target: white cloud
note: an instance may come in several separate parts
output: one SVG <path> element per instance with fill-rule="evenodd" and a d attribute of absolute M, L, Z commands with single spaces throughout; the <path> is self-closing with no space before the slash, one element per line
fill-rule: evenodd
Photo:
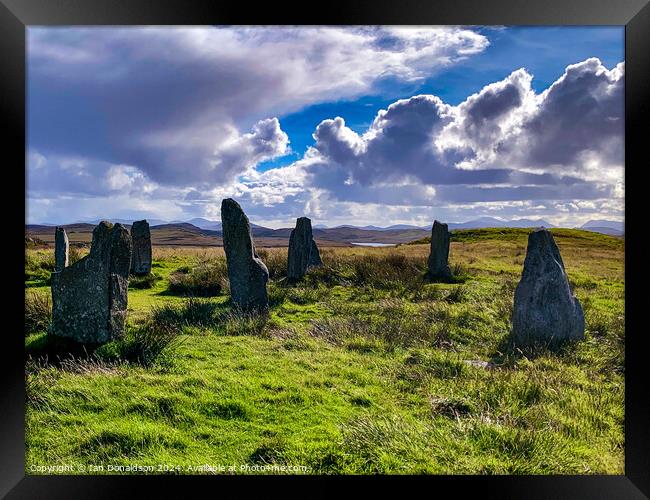
<path fill-rule="evenodd" d="M 596 58 L 571 66 L 550 88 L 537 96 L 531 88 L 532 76 L 520 68 L 502 81 L 488 85 L 455 107 L 447 105 L 436 96 L 420 95 L 397 101 L 378 113 L 370 128 L 362 136 L 347 128 L 342 117 L 321 121 L 314 134 L 315 146 L 310 152 L 313 161 L 305 165 L 311 185 L 330 192 L 334 198 L 344 201 L 372 202 L 401 205 L 403 199 L 410 199 L 412 205 L 431 206 L 444 202 L 451 203 L 537 199 L 553 200 L 607 198 L 621 192 L 623 161 L 623 63 L 608 71 Z M 423 191 L 422 186 L 436 186 L 431 192 Z"/>
<path fill-rule="evenodd" d="M 314 129 L 314 145 L 294 164 L 261 172 L 255 169 L 262 162 L 290 154 L 289 137 L 281 128 L 282 116 L 312 104 L 357 98 L 377 92 L 386 78 L 415 83 L 458 61 L 485 50 L 488 39 L 472 30 L 458 27 L 174 28 L 147 27 L 143 28 L 29 28 L 29 84 L 40 98 L 37 106 L 30 106 L 28 189 L 36 214 L 57 213 L 77 198 L 79 208 L 92 216 L 103 206 L 158 217 L 206 216 L 217 219 L 220 199 L 235 196 L 252 216 L 276 225 L 304 214 L 335 221 L 400 222 L 430 219 L 432 211 L 457 219 L 478 210 L 507 217 L 520 211 L 543 214 L 558 213 L 618 213 L 623 204 L 623 62 L 609 71 L 595 57 L 571 66 L 549 89 L 537 95 L 531 88 L 532 75 L 523 68 L 487 86 L 455 107 L 432 95 L 417 95 L 397 101 L 379 112 L 364 134 L 346 127 L 345 116 L 324 120 Z"/>
<path fill-rule="evenodd" d="M 487 38 L 469 29 L 454 27 L 427 28 L 337 27 L 312 27 L 244 28 L 196 27 L 54 28 L 37 27 L 27 30 L 31 95 L 42 99 L 37 106 L 30 106 L 30 143 L 35 150 L 47 149 L 61 156 L 74 154 L 112 163 L 136 165 L 156 182 L 178 186 L 228 182 L 257 162 L 283 153 L 287 139 L 267 119 L 299 110 L 305 106 L 338 99 L 350 99 L 375 92 L 377 83 L 389 77 L 414 82 L 452 63 L 484 50 L 488 45 Z M 255 122 L 253 133 L 259 139 L 264 133 L 272 133 L 265 144 L 246 133 Z M 66 133 L 50 134 L 53 127 Z M 91 137 L 79 144 L 85 134 Z"/>

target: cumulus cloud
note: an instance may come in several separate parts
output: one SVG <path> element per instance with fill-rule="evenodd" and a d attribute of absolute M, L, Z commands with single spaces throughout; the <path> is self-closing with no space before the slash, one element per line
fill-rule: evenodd
<path fill-rule="evenodd" d="M 623 113 L 624 63 L 608 70 L 596 57 L 572 65 L 546 90 L 537 94 L 532 87 L 533 75 L 522 67 L 454 105 L 428 94 L 399 99 L 378 112 L 365 131 L 346 124 L 346 116 L 333 116 L 320 122 L 313 132 L 314 143 L 301 158 L 287 166 L 260 171 L 259 164 L 292 154 L 289 135 L 282 129 L 283 116 L 315 104 L 354 99 L 380 92 L 387 79 L 418 84 L 446 67 L 482 51 L 490 44 L 485 36 L 467 28 L 366 27 L 264 28 L 29 28 L 28 33 L 28 142 L 28 198 L 32 218 L 70 210 L 74 200 L 91 217 L 102 216 L 101 207 L 112 206 L 112 216 L 129 213 L 156 218 L 217 217 L 221 198 L 237 197 L 249 214 L 272 225 L 304 215 L 345 223 L 347 217 L 365 223 L 426 221 L 434 212 L 457 219 L 480 210 L 508 217 L 523 210 L 532 215 L 561 214 L 618 213 L 623 201 Z"/>
<path fill-rule="evenodd" d="M 592 58 L 580 63 L 569 66 L 563 75 L 537 98 L 537 106 L 527 114 L 517 132 L 506 138 L 496 147 L 497 154 L 507 157 L 520 168 L 529 168 L 548 171 L 552 169 L 586 175 L 590 169 L 589 161 L 598 163 L 598 167 L 620 167 L 623 163 L 624 131 L 624 64 L 621 63 L 611 70 L 606 69 L 598 59 Z"/>
<path fill-rule="evenodd" d="M 442 201 L 452 202 L 539 199 L 593 199 L 615 195 L 623 166 L 623 63 L 608 71 L 598 59 L 593 58 L 568 67 L 563 75 L 539 96 L 531 88 L 532 75 L 522 69 L 515 71 L 503 80 L 486 86 L 454 108 L 433 95 L 420 95 L 397 101 L 379 112 L 367 131 L 360 135 L 348 128 L 341 117 L 325 120 L 318 125 L 314 134 L 315 144 L 310 154 L 313 160 L 305 167 L 314 186 L 328 190 L 338 199 L 399 204 L 401 199 L 410 199 L 413 205 L 433 205 Z M 436 189 L 422 189 L 422 184 Z"/>
<path fill-rule="evenodd" d="M 28 29 L 29 141 L 33 148 L 46 154 L 76 155 L 112 163 L 135 165 L 156 182 L 175 185 L 224 184 L 256 163 L 286 153 L 286 136 L 269 117 L 290 113 L 316 103 L 340 99 L 349 99 L 374 92 L 377 83 L 389 77 L 414 82 L 452 63 L 484 50 L 489 41 L 482 35 L 464 28 L 341 28 L 331 27 L 297 28 L 143 27 L 131 28 L 34 28 Z M 250 123 L 257 123 L 249 135 Z"/>

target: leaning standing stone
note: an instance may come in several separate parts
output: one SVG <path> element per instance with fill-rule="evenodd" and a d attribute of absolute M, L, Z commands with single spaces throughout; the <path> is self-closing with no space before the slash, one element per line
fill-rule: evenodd
<path fill-rule="evenodd" d="M 113 225 L 103 221 L 94 229 L 90 253 L 75 263 L 57 272 L 52 273 L 52 298 L 53 304 L 51 334 L 62 337 L 66 337 L 85 344 L 100 344 L 119 338 L 124 332 L 128 298 L 127 293 L 132 244 L 130 236 L 126 228 L 120 224 Z"/>
<path fill-rule="evenodd" d="M 449 280 L 452 276 L 450 268 L 448 264 L 448 259 L 450 244 L 450 236 L 447 224 L 443 224 L 435 220 L 432 227 L 430 253 L 428 260 L 428 274 L 431 279 L 440 279 Z"/>
<path fill-rule="evenodd" d="M 264 311 L 268 309 L 268 298 L 266 285 L 270 276 L 265 265 L 257 255 L 252 237 L 249 220 L 237 202 L 231 199 L 223 199 L 221 207 L 222 231 L 224 251 L 225 251 L 232 299 L 235 304 L 244 310 Z"/>
<path fill-rule="evenodd" d="M 55 234 L 55 271 L 59 272 L 68 265 L 69 251 L 69 241 L 66 233 L 64 227 L 56 227 Z"/>
<path fill-rule="evenodd" d="M 317 265 L 322 265 L 322 263 L 318 249 L 313 238 L 311 220 L 306 217 L 297 218 L 296 227 L 291 231 L 289 242 L 287 275 L 288 279 L 294 281 L 303 278 L 306 273 L 309 266 Z"/>
<path fill-rule="evenodd" d="M 151 272 L 152 258 L 152 252 L 151 237 L 149 225 L 145 219 L 140 221 L 134 221 L 131 230 L 132 244 L 133 248 L 131 266 L 131 273 L 135 275 L 146 275 Z"/>
<path fill-rule="evenodd" d="M 559 250 L 550 231 L 542 228 L 534 231 L 529 235 L 526 256 L 521 279 L 515 291 L 512 324 L 512 333 L 514 344 L 523 346 L 541 343 L 549 345 L 569 340 L 579 340 L 584 338 L 585 321 L 580 302 L 572 294 Z"/>

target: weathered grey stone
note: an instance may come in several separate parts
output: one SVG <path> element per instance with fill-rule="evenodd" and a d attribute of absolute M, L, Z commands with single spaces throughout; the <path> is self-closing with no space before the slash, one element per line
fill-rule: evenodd
<path fill-rule="evenodd" d="M 226 256 L 232 301 L 243 310 L 252 310 L 263 311 L 268 309 L 268 298 L 266 285 L 269 278 L 268 270 L 257 254 L 252 237 L 249 220 L 237 202 L 231 199 L 223 199 L 221 206 L 221 210 L 223 245 Z"/>
<path fill-rule="evenodd" d="M 431 279 L 440 279 L 449 280 L 452 276 L 450 268 L 448 264 L 448 259 L 450 244 L 450 235 L 448 229 L 448 225 L 439 222 L 435 220 L 432 227 L 430 253 L 428 260 L 428 274 Z"/>
<path fill-rule="evenodd" d="M 554 344 L 569 340 L 579 340 L 584 338 L 584 315 L 578 299 L 572 294 L 561 256 L 558 248 L 550 231 L 541 228 L 532 232 L 529 236 L 526 256 L 521 279 L 515 291 L 512 324 L 512 337 L 515 344 L 525 346 L 539 343 L 546 344 Z"/>
<path fill-rule="evenodd" d="M 68 266 L 69 252 L 69 241 L 66 233 L 64 227 L 56 227 L 55 234 L 55 271 L 60 271 L 64 268 Z"/>
<path fill-rule="evenodd" d="M 131 228 L 132 248 L 131 273 L 135 275 L 146 275 L 151 272 L 152 258 L 152 252 L 151 237 L 149 225 L 145 219 L 140 221 L 134 221 Z"/>
<path fill-rule="evenodd" d="M 297 218 L 296 226 L 291 232 L 289 241 L 287 274 L 288 280 L 298 280 L 303 278 L 310 266 L 319 266 L 323 264 L 317 247 L 313 237 L 311 222 L 309 218 L 305 217 Z"/>
<path fill-rule="evenodd" d="M 315 240 L 312 239 L 312 246 L 310 258 L 309 267 L 314 266 L 316 267 L 323 266 L 323 262 L 321 258 L 319 250 L 316 244 Z"/>
<path fill-rule="evenodd" d="M 89 254 L 73 264 L 57 272 L 52 273 L 51 283 L 53 304 L 51 334 L 72 339 L 85 344 L 101 344 L 120 337 L 124 331 L 128 297 L 127 295 L 132 246 L 131 238 L 126 228 L 120 224 L 115 225 L 102 221 L 93 231 L 92 245 Z"/>

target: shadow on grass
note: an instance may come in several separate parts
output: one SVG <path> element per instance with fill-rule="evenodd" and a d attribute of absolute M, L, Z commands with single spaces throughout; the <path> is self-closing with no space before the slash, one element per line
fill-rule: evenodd
<path fill-rule="evenodd" d="M 500 367 L 509 368 L 516 366 L 517 362 L 523 359 L 531 360 L 550 355 L 561 358 L 572 356 L 577 345 L 577 341 L 566 340 L 562 341 L 555 340 L 542 342 L 538 342 L 528 345 L 519 345 L 515 343 L 510 334 L 507 334 L 499 343 L 497 347 L 491 356 L 490 362 Z"/>
<path fill-rule="evenodd" d="M 455 264 L 451 269 L 451 276 L 447 277 L 440 277 L 432 276 L 427 272 L 423 274 L 423 280 L 427 283 L 457 284 L 462 284 L 472 279 L 472 276 L 467 268 L 461 264 Z"/>
<path fill-rule="evenodd" d="M 95 351 L 100 345 L 83 344 L 67 338 L 59 337 L 45 333 L 31 336 L 26 343 L 25 350 L 25 359 L 37 360 L 55 366 L 60 366 L 63 361 L 71 357 L 81 358 L 83 359 L 92 357 Z"/>

